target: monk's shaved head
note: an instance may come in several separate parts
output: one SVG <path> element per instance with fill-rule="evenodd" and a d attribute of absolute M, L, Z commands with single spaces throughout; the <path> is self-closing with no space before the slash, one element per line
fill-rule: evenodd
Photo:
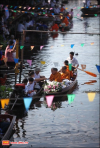
<path fill-rule="evenodd" d="M 53 68 L 50 70 L 57 71 L 59 70 L 57 68 Z"/>
<path fill-rule="evenodd" d="M 65 70 L 68 68 L 65 66 L 63 66 L 62 69 Z"/>

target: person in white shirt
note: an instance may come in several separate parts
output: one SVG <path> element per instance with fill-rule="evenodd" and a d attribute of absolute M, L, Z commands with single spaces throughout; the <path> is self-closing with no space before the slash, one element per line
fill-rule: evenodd
<path fill-rule="evenodd" d="M 40 76 L 39 72 L 40 74 L 40 68 L 36 68 L 35 71 L 34 78 L 36 79 L 45 78 L 45 76 Z M 40 86 L 44 85 L 43 84 L 43 82 L 39 81 L 38 83 L 36 82 L 35 88 L 40 89 Z"/>
<path fill-rule="evenodd" d="M 26 31 L 29 26 L 30 28 L 30 24 L 29 19 L 27 19 L 25 25 L 25 29 Z"/>
<path fill-rule="evenodd" d="M 74 56 L 74 52 L 70 52 L 70 57 L 67 58 L 67 59 L 70 65 L 71 64 L 73 65 L 71 66 L 75 66 L 73 67 L 78 68 L 79 64 L 78 61 Z M 73 68 L 72 69 L 73 71 Z"/>
<path fill-rule="evenodd" d="M 24 29 L 25 31 L 25 26 L 24 26 L 22 21 L 20 21 L 20 24 L 19 22 L 17 30 L 19 33 L 23 32 Z"/>
<path fill-rule="evenodd" d="M 28 82 L 25 89 L 26 94 L 31 97 L 35 95 L 36 94 L 36 90 L 34 90 L 34 79 L 32 78 L 30 78 L 29 77 Z"/>
<path fill-rule="evenodd" d="M 55 9 L 54 7 L 54 12 L 55 14 L 59 14 L 60 12 L 60 8 L 56 5 Z"/>
<path fill-rule="evenodd" d="M 51 0 L 50 4 L 52 8 L 53 7 L 55 6 L 55 2 L 52 1 L 54 0 Z"/>
<path fill-rule="evenodd" d="M 47 79 L 43 76 L 40 76 L 39 74 L 40 70 L 40 68 L 38 72 L 36 68 L 35 73 L 34 75 L 34 71 L 30 71 L 29 73 L 29 77 L 33 78 L 35 83 L 35 89 L 38 90 L 40 89 L 39 85 L 36 85 L 36 83 L 39 83 L 40 84 L 42 80 L 46 80 Z M 38 87 L 37 88 L 37 86 L 38 86 Z"/>

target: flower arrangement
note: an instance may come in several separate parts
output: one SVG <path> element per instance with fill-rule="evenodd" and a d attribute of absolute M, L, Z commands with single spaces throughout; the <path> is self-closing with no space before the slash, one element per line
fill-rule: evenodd
<path fill-rule="evenodd" d="M 47 93 L 54 92 L 58 92 L 62 90 L 63 86 L 63 84 L 59 82 L 53 81 L 52 82 L 48 81 L 47 81 L 44 86 L 44 92 Z"/>

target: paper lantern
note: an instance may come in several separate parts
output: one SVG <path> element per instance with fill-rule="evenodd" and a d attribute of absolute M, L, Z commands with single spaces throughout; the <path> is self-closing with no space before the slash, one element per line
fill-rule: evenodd
<path fill-rule="evenodd" d="M 25 97 L 27 98 L 23 98 L 24 102 L 24 103 L 26 110 L 28 110 L 32 101 L 32 97 Z"/>
<path fill-rule="evenodd" d="M 54 95 L 49 95 L 51 96 L 46 96 L 46 99 L 48 107 L 51 107 L 52 102 L 54 97 Z"/>
<path fill-rule="evenodd" d="M 32 60 L 27 60 L 27 64 L 28 62 L 31 67 L 32 61 Z"/>
<path fill-rule="evenodd" d="M 24 46 L 20 46 L 20 49 L 23 49 Z"/>
<path fill-rule="evenodd" d="M 96 67 L 99 73 L 100 73 L 100 65 L 96 65 Z"/>
<path fill-rule="evenodd" d="M 86 69 L 86 65 L 82 64 L 81 65 L 81 66 L 83 70 Z"/>
<path fill-rule="evenodd" d="M 43 50 L 41 49 L 45 46 L 40 46 L 40 50 Z"/>
<path fill-rule="evenodd" d="M 71 48 L 75 47 L 74 46 L 74 44 L 71 44 Z"/>
<path fill-rule="evenodd" d="M 17 63 L 18 63 L 19 59 L 14 58 L 14 62 Z"/>
<path fill-rule="evenodd" d="M 41 64 L 45 64 L 45 61 L 41 61 Z"/>
<path fill-rule="evenodd" d="M 34 48 L 34 46 L 31 46 L 31 50 L 35 49 Z"/>
<path fill-rule="evenodd" d="M 70 104 L 74 101 L 75 95 L 76 94 L 67 94 L 68 100 L 69 105 Z"/>
<path fill-rule="evenodd" d="M 89 93 L 88 94 L 88 98 L 90 102 L 93 102 L 96 94 L 97 93 L 91 92 Z"/>

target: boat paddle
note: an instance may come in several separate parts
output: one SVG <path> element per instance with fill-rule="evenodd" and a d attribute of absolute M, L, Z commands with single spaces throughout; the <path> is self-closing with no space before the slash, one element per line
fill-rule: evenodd
<path fill-rule="evenodd" d="M 18 98 L 19 97 L 17 97 L 11 109 L 12 110 Z"/>
<path fill-rule="evenodd" d="M 79 68 L 76 69 L 78 69 L 85 72 L 86 73 L 94 77 L 97 77 L 97 75 L 91 72 L 83 70 Z M 74 66 L 73 65 L 73 67 L 74 67 Z"/>

